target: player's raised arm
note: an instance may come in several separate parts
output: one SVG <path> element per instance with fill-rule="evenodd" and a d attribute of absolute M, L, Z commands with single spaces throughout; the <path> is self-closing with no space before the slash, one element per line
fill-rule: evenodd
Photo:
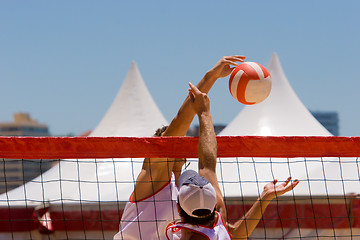
<path fill-rule="evenodd" d="M 224 56 L 208 71 L 200 82 L 196 86 L 199 91 L 206 94 L 208 93 L 217 79 L 228 76 L 237 64 L 245 61 L 245 56 L 236 55 L 234 56 Z M 174 119 L 173 119 L 168 128 L 162 136 L 184 136 L 191 124 L 196 113 L 190 105 L 190 100 L 188 96 L 183 103 Z"/>
<path fill-rule="evenodd" d="M 274 198 L 282 195 L 290 191 L 298 185 L 299 181 L 295 179 L 292 183 L 290 176 L 287 180 L 280 184 L 277 184 L 277 179 L 265 185 L 264 189 L 261 195 L 258 199 L 245 215 L 242 219 L 238 220 L 234 225 L 228 224 L 229 231 L 232 237 L 236 239 L 247 239 L 248 237 L 253 231 L 264 213 L 266 208 L 269 204 Z"/>
<path fill-rule="evenodd" d="M 174 169 L 181 169 L 183 162 L 179 162 L 175 163 L 174 159 L 158 158 L 148 158 L 144 160 L 142 169 L 136 181 L 134 192 L 131 197 L 131 201 L 137 201 L 152 195 L 170 181 Z M 215 64 L 215 66 L 207 72 L 202 80 L 198 84 L 198 89 L 204 93 L 208 93 L 211 88 L 217 79 L 228 76 L 234 67 L 231 67 L 238 65 L 238 62 L 243 62 L 245 58 L 244 56 L 229 56 L 223 58 Z M 177 114 L 173 119 L 168 127 L 162 134 L 162 136 L 185 136 L 195 115 L 195 112 L 191 105 L 189 97 L 188 95 L 180 108 Z"/>
<path fill-rule="evenodd" d="M 223 217 L 226 218 L 226 211 L 222 193 L 219 186 L 216 173 L 217 149 L 217 143 L 210 111 L 210 101 L 207 94 L 203 93 L 196 87 L 189 82 L 190 89 L 189 90 L 189 96 L 192 103 L 192 107 L 198 116 L 199 119 L 200 133 L 198 149 L 199 165 L 199 175 L 203 177 L 209 181 L 214 188 L 216 192 L 216 210 L 220 212 Z"/>

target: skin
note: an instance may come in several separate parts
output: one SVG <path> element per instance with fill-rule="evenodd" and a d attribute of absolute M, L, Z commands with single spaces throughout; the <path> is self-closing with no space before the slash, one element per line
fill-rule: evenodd
<path fill-rule="evenodd" d="M 186 133 L 195 115 L 199 117 L 200 133 L 198 149 L 199 165 L 199 174 L 208 180 L 213 186 L 217 194 L 217 201 L 216 210 L 221 213 L 231 236 L 235 239 L 246 239 L 255 228 L 269 203 L 273 199 L 291 190 L 299 184 L 298 180 L 291 182 L 291 178 L 280 184 L 275 180 L 266 185 L 261 195 L 243 218 L 238 220 L 234 225 L 227 222 L 227 215 L 222 193 L 217 180 L 216 170 L 217 145 L 210 110 L 210 101 L 207 94 L 217 79 L 228 76 L 237 64 L 244 61 L 245 56 L 228 56 L 220 59 L 211 70 L 207 72 L 202 80 L 195 86 L 189 82 L 189 93 L 179 110 L 167 129 L 162 136 L 185 136 Z M 131 201 L 139 201 L 155 193 L 167 184 L 171 179 L 172 172 L 175 175 L 176 183 L 181 173 L 181 169 L 186 160 L 183 159 L 145 158 L 142 169 L 137 179 Z M 182 239 L 202 239 L 204 236 L 185 230 L 182 233 Z"/>
<path fill-rule="evenodd" d="M 285 193 L 292 190 L 300 181 L 296 180 L 290 184 L 291 179 L 290 177 L 284 182 L 278 185 L 276 180 L 265 185 L 264 189 L 260 197 L 242 219 L 238 220 L 235 224 L 228 224 L 226 218 L 226 210 L 222 194 L 217 180 L 216 171 L 217 146 L 216 137 L 213 126 L 212 119 L 210 112 L 210 101 L 207 95 L 201 92 L 193 85 L 189 83 L 190 88 L 189 93 L 193 108 L 199 118 L 200 132 L 198 149 L 199 163 L 199 174 L 208 180 L 213 186 L 217 194 L 217 201 L 216 210 L 220 212 L 225 221 L 230 234 L 235 239 L 246 239 L 255 228 L 262 216 L 266 208 L 272 199 Z M 182 232 L 182 239 L 203 239 L 202 235 L 183 229 Z M 209 223 L 210 227 L 213 223 Z"/>
<path fill-rule="evenodd" d="M 217 196 L 217 208 L 221 210 L 225 215 L 225 207 L 224 203 L 222 199 L 222 193 L 218 184 L 216 176 L 216 168 L 217 148 L 217 144 L 216 137 L 213 126 L 212 117 L 210 113 L 210 101 L 207 94 L 203 93 L 196 87 L 193 84 L 189 83 L 190 88 L 189 91 L 189 97 L 192 103 L 192 107 L 198 116 L 199 122 L 200 131 L 198 148 L 199 166 L 199 175 L 207 179 L 213 186 L 216 192 Z M 207 238 L 200 234 L 185 229 L 181 229 L 181 239 L 184 240 L 198 239 L 201 240 Z M 212 226 L 213 222 L 208 224 L 208 226 Z M 178 207 L 179 210 L 179 204 Z"/>
<path fill-rule="evenodd" d="M 170 181 L 172 172 L 175 174 L 176 182 L 181 172 L 181 168 L 186 160 L 182 159 L 152 158 L 146 158 L 143 163 L 142 169 L 138 177 L 135 185 L 134 192 L 131 197 L 131 201 L 138 201 L 152 195 L 159 190 Z M 245 60 L 244 56 L 235 55 L 237 56 L 224 56 L 208 71 L 200 82 L 195 86 L 203 93 L 208 93 L 215 82 L 220 78 L 228 76 L 232 71 L 234 67 Z M 192 103 L 189 94 L 184 101 L 178 112 L 169 125 L 169 126 L 162 136 L 185 136 L 191 124 L 196 113 L 192 107 Z"/>

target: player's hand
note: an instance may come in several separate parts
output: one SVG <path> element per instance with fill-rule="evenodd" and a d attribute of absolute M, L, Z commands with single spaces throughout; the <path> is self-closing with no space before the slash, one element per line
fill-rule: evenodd
<path fill-rule="evenodd" d="M 199 115 L 204 112 L 210 112 L 210 101 L 207 95 L 208 94 L 203 93 L 195 86 L 191 83 L 189 81 L 189 96 L 192 102 L 192 105 L 197 115 Z"/>
<path fill-rule="evenodd" d="M 237 65 L 239 65 L 239 62 L 244 62 L 244 61 L 246 57 L 245 56 L 235 55 L 233 56 L 226 56 L 222 57 L 208 73 L 209 74 L 211 74 L 211 76 L 216 78 L 220 78 L 228 76 Z"/>
<path fill-rule="evenodd" d="M 269 183 L 264 186 L 264 190 L 261 197 L 264 199 L 272 200 L 274 198 L 282 195 L 290 191 L 296 187 L 299 183 L 299 182 L 297 179 L 292 182 L 291 183 L 291 178 L 290 176 L 287 180 L 280 184 L 277 184 L 277 179 Z"/>

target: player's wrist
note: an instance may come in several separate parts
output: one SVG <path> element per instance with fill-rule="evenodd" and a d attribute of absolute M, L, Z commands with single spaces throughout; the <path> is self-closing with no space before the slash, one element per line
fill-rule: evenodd
<path fill-rule="evenodd" d="M 263 191 L 261 194 L 259 199 L 263 201 L 270 201 L 274 199 L 275 197 L 274 195 L 266 191 Z"/>
<path fill-rule="evenodd" d="M 208 81 L 212 80 L 215 81 L 220 78 L 220 74 L 215 69 L 211 69 L 205 74 L 204 79 L 206 80 L 210 80 Z"/>
<path fill-rule="evenodd" d="M 200 117 L 199 118 L 203 119 L 201 118 L 211 118 L 211 114 L 209 110 L 204 109 L 204 110 L 201 111 L 196 114 Z"/>

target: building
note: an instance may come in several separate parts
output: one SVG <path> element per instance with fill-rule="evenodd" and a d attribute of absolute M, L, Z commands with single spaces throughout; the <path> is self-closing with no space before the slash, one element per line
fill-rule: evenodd
<path fill-rule="evenodd" d="M 14 159 L 1 159 L 0 168 L 0 193 L 10 190 L 24 184 L 25 183 L 36 177 L 50 168 L 53 161 L 45 160 L 36 160 Z M 26 113 L 15 113 L 13 116 L 14 122 L 4 122 L 0 123 L 0 136 L 49 136 L 48 126 L 44 124 L 38 122 L 30 117 L 30 115 Z"/>
<path fill-rule="evenodd" d="M 6 122 L 0 123 L 0 136 L 49 136 L 49 133 L 47 125 L 39 123 L 35 120 L 31 118 L 29 114 L 25 113 L 15 113 L 13 116 L 14 122 Z"/>
<path fill-rule="evenodd" d="M 311 111 L 312 115 L 330 132 L 335 136 L 339 136 L 339 122 L 338 113 L 334 111 Z"/>

